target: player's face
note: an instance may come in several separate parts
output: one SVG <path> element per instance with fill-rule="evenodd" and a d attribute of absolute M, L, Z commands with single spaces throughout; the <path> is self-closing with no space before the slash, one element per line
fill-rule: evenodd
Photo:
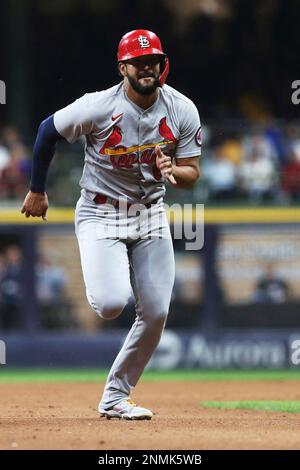
<path fill-rule="evenodd" d="M 142 95 L 148 95 L 152 94 L 156 90 L 159 85 L 160 63 L 161 56 L 157 55 L 145 55 L 128 60 L 125 64 L 124 73 L 133 89 L 138 93 Z"/>

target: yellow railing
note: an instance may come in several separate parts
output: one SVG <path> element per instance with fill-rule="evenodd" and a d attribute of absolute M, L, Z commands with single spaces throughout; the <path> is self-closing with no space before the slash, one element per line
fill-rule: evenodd
<path fill-rule="evenodd" d="M 228 223 L 233 224 L 262 223 L 277 223 L 281 224 L 288 223 L 300 223 L 300 208 L 284 208 L 280 207 L 260 208 L 251 207 L 239 208 L 215 208 L 209 207 L 204 210 L 205 223 L 214 224 L 224 224 Z M 27 219 L 20 212 L 18 208 L 0 208 L 0 225 L 19 224 L 46 224 L 39 218 L 32 218 Z M 74 208 L 50 208 L 48 212 L 48 224 L 73 224 L 74 218 Z M 185 209 L 184 212 L 177 210 L 171 212 L 167 211 L 170 222 L 178 221 L 182 221 L 182 212 L 184 215 L 184 220 L 196 222 L 198 216 L 195 209 Z"/>

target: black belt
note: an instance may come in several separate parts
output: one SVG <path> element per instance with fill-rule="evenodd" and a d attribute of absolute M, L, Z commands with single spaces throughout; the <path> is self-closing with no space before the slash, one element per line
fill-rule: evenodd
<path fill-rule="evenodd" d="M 103 204 L 108 203 L 113 205 L 114 207 L 119 208 L 120 204 L 121 203 L 117 200 L 104 195 L 98 193 L 94 198 L 94 202 L 97 204 Z M 158 199 L 157 199 L 153 201 L 145 204 L 146 203 L 137 203 L 139 202 L 131 203 L 127 203 L 126 205 L 127 209 L 136 204 L 141 204 L 145 207 L 147 208 L 151 208 L 151 206 L 156 204 L 158 201 Z"/>

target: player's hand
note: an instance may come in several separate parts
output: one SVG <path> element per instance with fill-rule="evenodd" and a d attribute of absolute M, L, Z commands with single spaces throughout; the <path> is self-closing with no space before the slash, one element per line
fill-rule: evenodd
<path fill-rule="evenodd" d="M 171 157 L 164 154 L 158 144 L 155 148 L 156 156 L 156 165 L 157 167 L 160 171 L 163 177 L 170 181 L 173 185 L 176 185 L 177 183 L 173 175 L 173 166 L 172 162 Z"/>
<path fill-rule="evenodd" d="M 29 191 L 24 200 L 23 205 L 21 211 L 27 218 L 31 216 L 34 217 L 42 217 L 43 221 L 48 221 L 46 216 L 48 208 L 48 197 L 46 193 L 37 193 Z"/>

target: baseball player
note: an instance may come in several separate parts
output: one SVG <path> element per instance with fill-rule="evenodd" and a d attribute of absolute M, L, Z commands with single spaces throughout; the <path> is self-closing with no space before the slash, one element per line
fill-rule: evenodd
<path fill-rule="evenodd" d="M 27 217 L 41 217 L 46 220 L 48 201 L 45 189 L 47 171 L 59 140 L 65 139 L 71 144 L 81 136 L 85 136 L 85 164 L 80 184 L 82 189 L 75 213 L 75 229 L 79 245 L 83 274 L 88 301 L 97 314 L 104 319 L 111 320 L 121 314 L 133 289 L 136 305 L 136 318 L 126 339 L 110 370 L 98 408 L 101 416 L 129 419 L 151 419 L 152 411 L 138 406 L 131 400 L 130 395 L 151 357 L 159 341 L 166 322 L 174 279 L 174 255 L 171 237 L 163 203 L 166 181 L 177 188 L 191 188 L 199 176 L 199 157 L 201 148 L 199 115 L 193 102 L 165 83 L 169 68 L 168 59 L 156 34 L 147 30 L 133 30 L 121 38 L 117 55 L 118 69 L 123 81 L 109 89 L 98 92 L 86 94 L 68 106 L 59 110 L 40 124 L 33 151 L 33 164 L 30 190 L 25 198 L 21 212 Z"/>

